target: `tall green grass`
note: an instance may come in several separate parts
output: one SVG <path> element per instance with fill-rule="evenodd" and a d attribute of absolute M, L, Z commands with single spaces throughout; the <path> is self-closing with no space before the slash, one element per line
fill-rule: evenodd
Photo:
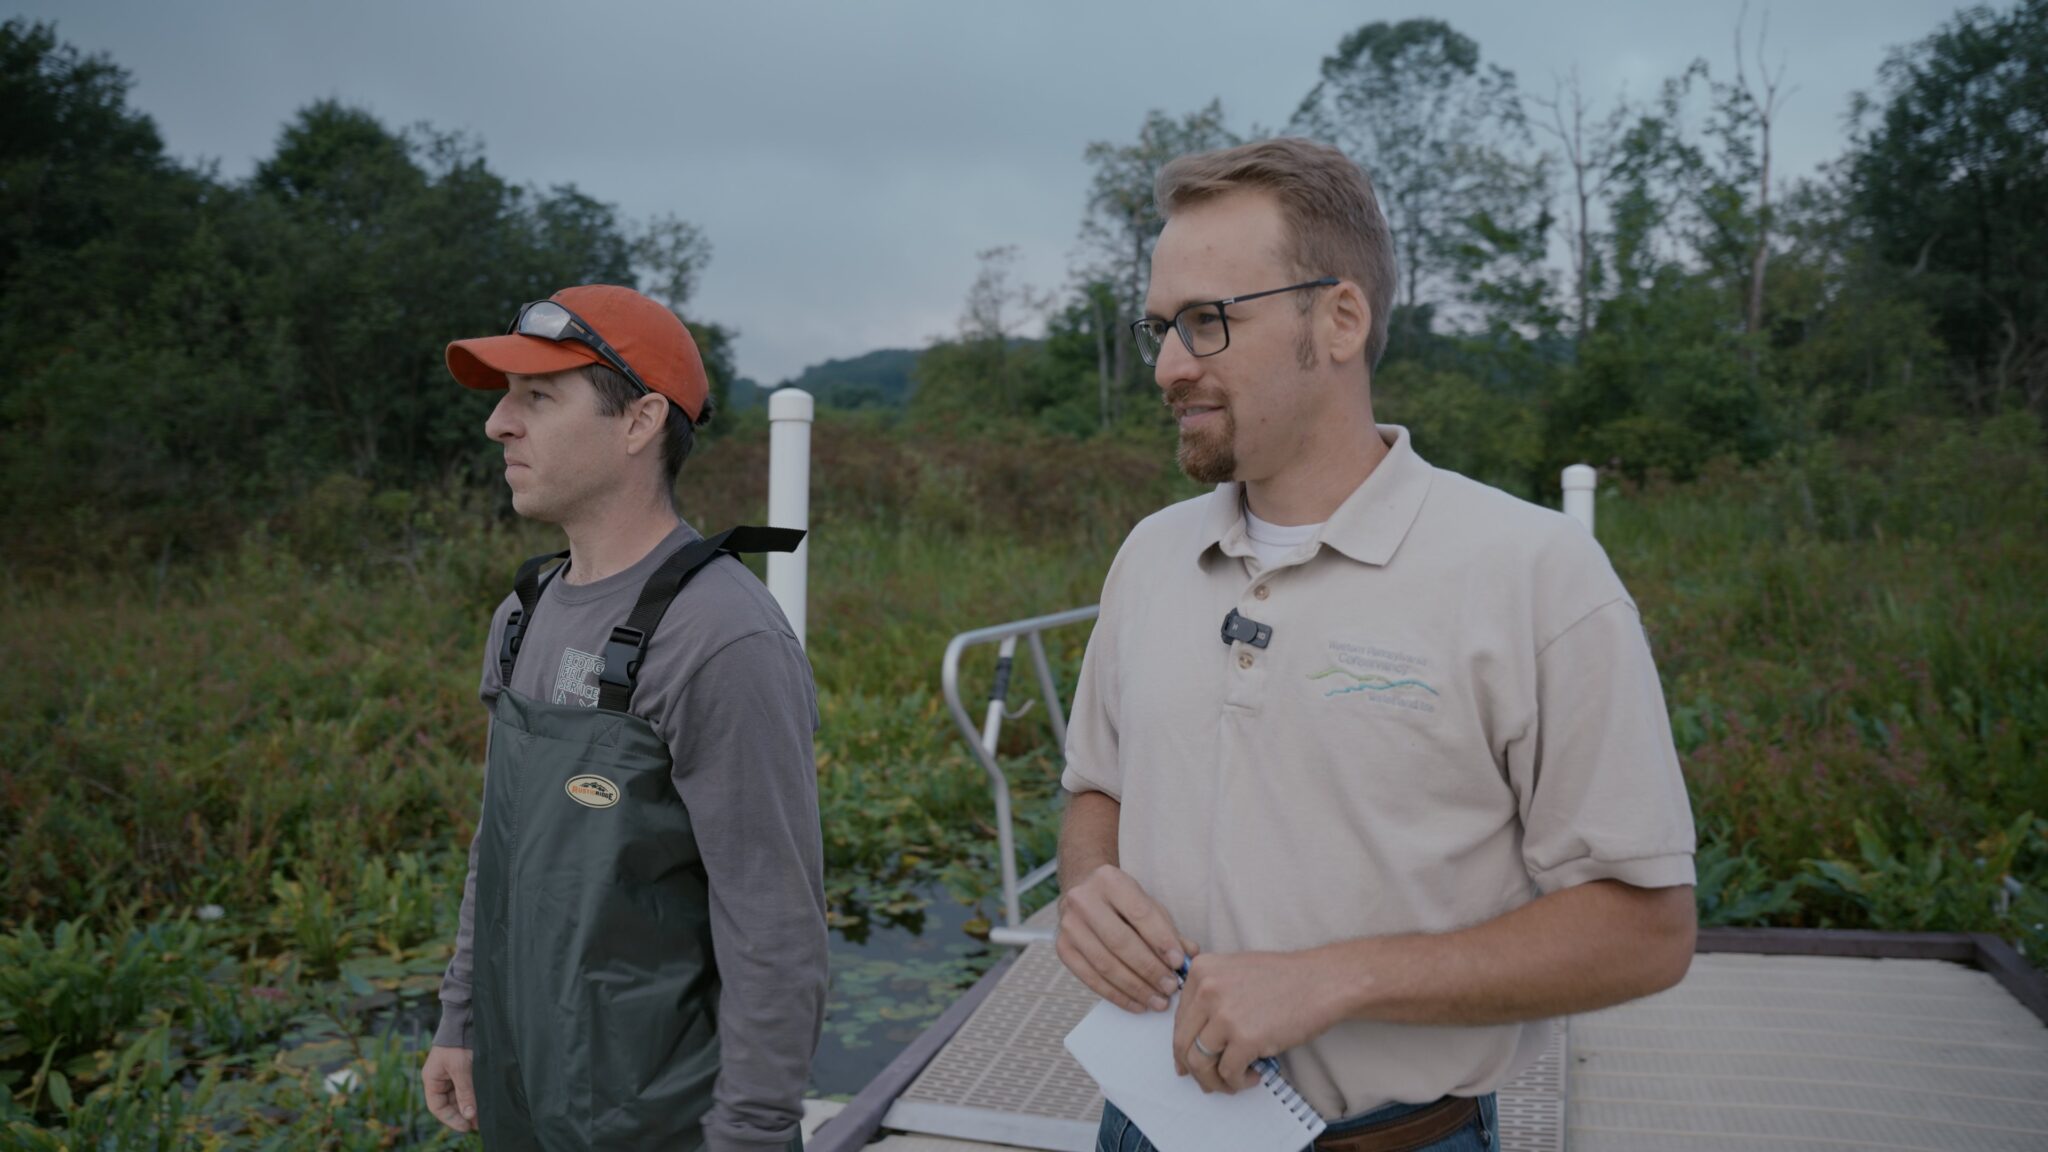
<path fill-rule="evenodd" d="M 0 656 L 14 673 L 0 727 L 0 930 L 0 1121 L 13 1136 L 67 1127 L 78 1143 L 124 1148 L 151 1132 L 211 1133 L 223 1146 L 350 1147 L 438 1138 L 394 1068 L 430 1020 L 478 801 L 485 715 L 475 700 L 483 625 L 520 557 L 559 546 L 549 532 L 500 517 L 497 493 L 376 493 L 340 477 L 192 560 L 131 556 L 77 524 L 0 577 Z M 1979 426 L 1919 425 L 1887 443 L 1828 445 L 1751 470 L 1724 466 L 1691 485 L 1603 491 L 1600 536 L 1644 611 L 1703 834 L 1700 901 L 1705 922 L 1992 930 L 2047 956 L 2048 791 L 2048 484 L 2038 424 L 2017 417 Z M 956 631 L 1093 602 L 1115 548 L 1137 518 L 1196 489 L 1173 474 L 1164 442 L 1072 442 L 1031 435 L 935 443 L 858 420 L 828 420 L 817 427 L 809 641 L 824 721 L 817 748 L 832 916 L 842 925 L 909 914 L 936 885 L 987 908 L 995 874 L 988 788 L 939 701 L 938 659 Z M 711 443 L 684 473 L 684 513 L 703 528 L 760 519 L 765 503 L 765 445 L 735 437 Z M 1027 866 L 1053 851 L 1057 753 L 1036 716 L 1004 735 Z M 1087 629 L 1048 637 L 1063 686 L 1071 686 Z M 993 653 L 980 649 L 965 670 L 970 696 L 988 683 Z M 369 1088 L 330 1094 L 324 1077 L 346 1066 Z"/>

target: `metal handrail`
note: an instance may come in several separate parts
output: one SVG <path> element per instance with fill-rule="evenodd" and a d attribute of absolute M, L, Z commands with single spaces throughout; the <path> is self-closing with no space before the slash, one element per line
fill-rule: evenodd
<path fill-rule="evenodd" d="M 1044 938 L 1046 934 L 1023 929 L 1020 896 L 1057 872 L 1057 857 L 1035 869 L 1020 882 L 1017 872 L 1009 783 L 994 754 L 1002 720 L 1023 715 L 1006 712 L 1009 674 L 1018 639 L 1026 640 L 1035 665 L 1039 687 L 1056 744 L 1065 750 L 1066 719 L 1041 638 L 1045 630 L 1096 619 L 1098 606 L 1088 606 L 969 631 L 951 638 L 942 661 L 942 691 L 949 710 L 991 783 L 995 804 L 1003 894 L 1004 925 L 990 932 L 991 942 L 1017 947 Z M 977 730 L 962 700 L 959 685 L 959 659 L 967 648 L 990 643 L 999 644 L 996 684 L 991 693 L 983 727 Z"/>

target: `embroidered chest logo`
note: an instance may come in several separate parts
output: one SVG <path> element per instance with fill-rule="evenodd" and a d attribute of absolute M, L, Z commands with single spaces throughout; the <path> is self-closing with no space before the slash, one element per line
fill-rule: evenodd
<path fill-rule="evenodd" d="M 605 777 L 587 774 L 575 776 L 566 782 L 565 789 L 570 798 L 587 807 L 596 808 L 608 808 L 619 803 L 620 794 L 616 786 Z"/>
<path fill-rule="evenodd" d="M 574 702 L 585 707 L 597 707 L 600 695 L 597 679 L 605 665 L 604 657 L 569 648 L 564 648 L 553 693 L 552 702 L 558 705 Z"/>
<path fill-rule="evenodd" d="M 1357 697 L 1379 705 L 1433 714 L 1441 694 L 1428 677 L 1430 661 L 1425 657 L 1376 645 L 1333 639 L 1326 644 L 1330 665 L 1306 678 L 1315 683 L 1324 699 Z"/>

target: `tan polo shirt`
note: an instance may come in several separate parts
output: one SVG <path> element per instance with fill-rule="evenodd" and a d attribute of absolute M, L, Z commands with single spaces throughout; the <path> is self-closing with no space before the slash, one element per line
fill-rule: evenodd
<path fill-rule="evenodd" d="M 1238 484 L 1161 510 L 1135 527 L 1109 570 L 1069 724 L 1064 787 L 1120 799 L 1119 862 L 1205 951 L 1300 950 L 1350 938 L 1459 929 L 1497 917 L 1546 892 L 1605 877 L 1649 888 L 1693 883 L 1694 829 L 1657 676 L 1636 609 L 1596 541 L 1573 520 L 1424 462 L 1400 427 L 1381 426 L 1391 453 L 1329 519 L 1317 540 L 1271 570 L 1258 570 L 1246 537 Z M 1548 1035 L 1549 1022 L 1463 1029 L 1348 1021 L 1282 1057 L 1287 1076 L 1326 1118 L 1351 1116 L 1389 1101 L 1418 1102 L 1495 1090 Z M 1231 608 L 1273 629 L 1266 648 L 1221 640 L 1220 626 Z"/>

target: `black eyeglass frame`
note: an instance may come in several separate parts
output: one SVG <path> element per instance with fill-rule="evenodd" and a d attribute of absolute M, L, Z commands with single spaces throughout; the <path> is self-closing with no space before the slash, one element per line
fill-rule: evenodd
<path fill-rule="evenodd" d="M 1218 354 L 1229 348 L 1229 325 L 1226 306 L 1266 297 L 1308 289 L 1335 286 L 1341 278 L 1326 276 L 1312 280 L 1279 288 L 1235 296 L 1223 299 L 1190 303 L 1178 310 L 1169 321 L 1148 317 L 1133 321 L 1130 326 L 1141 358 L 1146 366 L 1157 366 L 1159 352 L 1164 348 L 1164 329 L 1154 334 L 1152 325 L 1167 324 L 1178 334 L 1192 357 L 1201 358 Z M 1190 311 L 1202 308 L 1215 308 L 1222 327 L 1223 340 L 1220 346 L 1208 353 L 1195 350 L 1193 337 L 1182 324 L 1182 318 Z M 1155 347 L 1147 354 L 1148 338 Z"/>
<path fill-rule="evenodd" d="M 523 304 L 506 333 L 559 342 L 566 339 L 585 344 L 625 377 L 645 395 L 657 394 L 638 375 L 619 353 L 590 325 L 570 309 L 553 299 L 544 299 Z M 544 305 L 559 309 L 569 322 L 560 336 L 524 330 L 525 321 L 531 310 Z"/>

